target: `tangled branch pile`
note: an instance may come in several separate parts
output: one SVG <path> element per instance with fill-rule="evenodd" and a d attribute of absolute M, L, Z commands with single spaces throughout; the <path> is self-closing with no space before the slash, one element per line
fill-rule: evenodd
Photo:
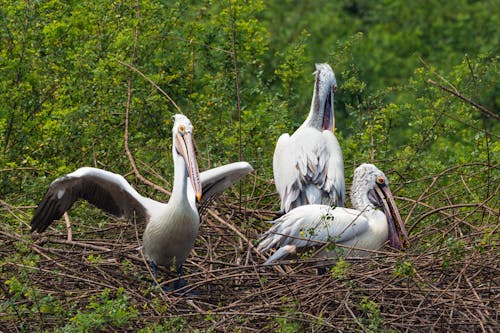
<path fill-rule="evenodd" d="M 71 331 L 76 328 L 82 331 L 220 331 L 225 332 L 284 331 L 373 331 L 431 332 L 436 331 L 473 332 L 494 332 L 499 330 L 499 277 L 497 235 L 499 215 L 497 182 L 487 182 L 487 198 L 464 202 L 470 195 L 449 192 L 448 188 L 438 186 L 441 178 L 457 178 L 471 194 L 476 190 L 467 187 L 468 180 L 485 172 L 497 175 L 497 166 L 478 165 L 461 166 L 445 170 L 441 174 L 418 181 L 429 184 L 419 198 L 397 197 L 401 212 L 410 230 L 412 247 L 405 252 L 396 253 L 386 248 L 370 259 L 356 258 L 332 261 L 330 271 L 323 275 L 316 275 L 314 258 L 300 258 L 284 265 L 262 266 L 265 257 L 254 249 L 253 242 L 266 228 L 264 221 L 273 218 L 273 211 L 251 208 L 260 198 L 251 198 L 240 205 L 233 196 L 221 198 L 204 211 L 203 222 L 197 244 L 185 266 L 187 286 L 176 292 L 166 292 L 152 284 L 151 272 L 138 249 L 143 226 L 107 219 L 102 226 L 84 224 L 74 231 L 74 240 L 67 240 L 63 222 L 41 236 L 28 236 L 27 225 L 23 236 L 4 225 L 0 232 L 2 261 L 1 265 L 0 332 L 11 332 L 42 330 Z M 25 208 L 14 208 L 3 202 L 3 211 L 19 217 L 20 224 L 26 224 Z M 162 271 L 163 283 L 167 284 L 177 278 L 173 273 Z M 412 184 L 399 184 L 401 189 Z"/>

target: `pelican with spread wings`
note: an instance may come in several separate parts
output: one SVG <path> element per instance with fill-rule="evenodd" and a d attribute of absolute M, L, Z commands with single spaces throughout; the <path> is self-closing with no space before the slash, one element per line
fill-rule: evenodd
<path fill-rule="evenodd" d="M 83 167 L 52 182 L 31 219 L 31 231 L 43 232 L 55 220 L 59 219 L 77 200 L 82 199 L 117 217 L 146 223 L 143 238 L 143 249 L 145 256 L 150 262 L 156 278 L 158 265 L 167 266 L 174 265 L 178 273 L 182 276 L 182 266 L 194 245 L 198 233 L 200 221 L 197 203 L 201 203 L 224 190 L 237 180 L 254 170 L 248 162 L 238 162 L 225 165 L 199 173 L 195 155 L 192 135 L 193 127 L 190 121 L 186 116 L 179 114 L 174 116 L 172 153 L 174 162 L 174 174 L 173 189 L 168 203 L 163 203 L 140 195 L 121 175 L 97 168 Z"/>

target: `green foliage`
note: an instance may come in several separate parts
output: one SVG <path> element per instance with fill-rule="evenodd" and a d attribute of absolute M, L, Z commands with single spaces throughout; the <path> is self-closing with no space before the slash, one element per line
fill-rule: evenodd
<path fill-rule="evenodd" d="M 495 1 L 430 1 L 425 5 L 396 0 L 376 1 L 362 0 L 302 2 L 290 1 L 142 1 L 136 2 L 98 1 L 0 1 L 0 199 L 16 207 L 1 210 L 2 230 L 17 235 L 27 232 L 26 218 L 15 209 L 30 211 L 52 180 L 85 164 L 128 175 L 131 167 L 124 153 L 124 122 L 130 82 L 130 120 L 129 145 L 141 170 L 153 169 L 170 181 L 173 169 L 170 153 L 171 116 L 179 111 L 146 80 L 119 62 L 131 63 L 166 92 L 194 123 L 200 170 L 241 159 L 253 164 L 258 178 L 243 182 L 240 194 L 257 198 L 246 203 L 253 208 L 278 209 L 276 196 L 268 195 L 272 190 L 272 156 L 276 140 L 284 132 L 292 133 L 303 121 L 310 107 L 315 62 L 330 62 L 340 85 L 335 97 L 336 134 L 344 153 L 346 184 L 351 179 L 353 168 L 363 162 L 375 162 L 388 176 L 403 216 L 412 210 L 408 223 L 412 226 L 418 213 L 458 201 L 466 203 L 484 202 L 495 195 L 500 151 L 500 121 L 431 83 L 429 79 L 498 115 L 500 107 L 498 62 L 500 49 L 498 29 L 499 14 Z M 36 318 L 32 327 L 20 327 L 26 331 L 44 329 L 44 319 L 60 324 L 62 330 L 127 330 L 139 313 L 129 305 L 127 293 L 106 291 L 93 297 L 84 308 L 68 308 L 62 301 L 31 286 L 30 273 L 41 260 L 30 247 L 32 239 L 24 238 L 12 245 L 17 253 L 0 259 L 1 280 L 11 301 L 0 303 L 0 311 L 10 319 Z M 461 261 L 470 247 L 456 235 L 435 232 L 421 235 L 415 252 L 432 247 L 440 249 L 443 270 Z M 471 246 L 483 251 L 497 244 L 495 221 L 485 221 L 480 211 L 469 212 L 466 207 L 456 207 L 453 217 L 467 215 L 467 223 L 459 223 L 462 233 L 474 232 L 479 225 L 484 231 Z M 303 330 L 297 303 L 284 299 L 283 317 L 272 319 L 271 328 L 281 332 Z M 75 234 L 90 224 L 98 226 L 105 222 L 100 211 L 80 203 L 71 210 Z M 365 298 L 357 309 L 363 313 L 363 324 L 367 331 L 382 331 L 383 322 L 378 304 Z M 146 326 L 145 332 L 191 329 L 185 317 L 164 318 L 156 328 Z M 430 225 L 438 231 L 457 221 L 434 213 L 418 222 L 413 233 Z M 394 270 L 395 277 L 412 278 L 416 272 L 412 261 L 397 261 Z M 330 272 L 334 278 L 347 279 L 350 264 L 340 259 Z M 155 298 L 151 303 L 161 314 L 169 307 Z M 104 263 L 99 255 L 89 255 L 84 258 L 95 265 Z M 126 273 L 137 274 L 126 260 L 120 268 Z M 424 193 L 426 206 L 411 204 Z M 341 251 L 332 239 L 327 249 Z M 256 220 L 245 221 L 255 229 L 260 221 Z M 151 190 L 135 183 L 140 193 Z M 303 230 L 303 237 L 311 236 L 312 230 Z M 464 168 L 443 173 L 460 165 Z"/>
<path fill-rule="evenodd" d="M 394 275 L 398 277 L 404 277 L 411 278 L 415 276 L 416 271 L 414 266 L 412 262 L 406 261 L 396 261 L 395 266 Z"/>
<path fill-rule="evenodd" d="M 13 256 L 5 257 L 0 260 L 0 275 L 2 278 L 1 283 L 4 285 L 0 288 L 6 293 L 7 301 L 0 303 L 0 310 L 4 315 L 4 320 L 18 321 L 23 317 L 37 318 L 40 324 L 43 323 L 43 318 L 47 316 L 61 317 L 64 316 L 64 309 L 61 301 L 50 294 L 45 294 L 34 287 L 29 274 L 35 270 L 40 258 L 32 253 L 25 253 L 22 246 L 16 246 L 20 251 Z M 30 331 L 30 327 L 25 327 L 24 323 L 20 322 L 19 327 L 22 330 L 26 329 Z M 19 270 L 11 269 L 14 265 L 13 263 L 17 263 Z"/>
<path fill-rule="evenodd" d="M 461 262 L 461 260 L 465 255 L 466 250 L 464 242 L 462 240 L 450 237 L 445 240 L 444 244 L 445 248 L 445 251 L 442 256 L 442 268 L 445 269 L 454 263 Z"/>
<path fill-rule="evenodd" d="M 121 328 L 123 329 L 130 328 L 131 320 L 135 319 L 138 315 L 138 311 L 133 307 L 127 304 L 129 297 L 124 292 L 122 288 L 116 289 L 116 294 L 113 296 L 108 288 L 99 294 L 91 297 L 85 311 L 78 310 L 76 314 L 68 321 L 70 322 L 58 331 L 62 332 L 89 332 L 113 328 Z"/>
<path fill-rule="evenodd" d="M 467 3 L 457 0 L 445 5 L 435 3 L 428 6 L 408 5 L 398 1 L 296 4 L 292 2 L 259 1 L 222 3 L 186 2 L 163 3 L 141 1 L 137 13 L 134 5 L 110 1 L 69 3 L 52 0 L 44 2 L 17 3 L 3 2 L 0 14 L 3 22 L 0 76 L 0 132 L 4 158 L 0 163 L 1 168 L 33 170 L 0 175 L 1 193 L 13 193 L 19 188 L 44 188 L 50 180 L 81 165 L 95 165 L 117 172 L 127 172 L 130 168 L 123 154 L 123 126 L 128 77 L 132 83 L 130 145 L 137 158 L 171 176 L 172 164 L 169 154 L 171 115 L 178 111 L 147 82 L 118 62 L 134 58 L 134 65 L 166 91 L 195 124 L 201 168 L 237 160 L 241 156 L 252 163 L 262 178 L 272 178 L 271 163 L 274 143 L 281 133 L 293 131 L 303 120 L 310 104 L 314 69 L 313 62 L 330 62 L 337 74 L 339 89 L 335 99 L 337 134 L 343 148 L 347 172 L 362 161 L 395 161 L 394 169 L 413 172 L 438 170 L 449 164 L 475 159 L 488 159 L 499 149 L 494 134 L 499 124 L 488 123 L 478 112 L 425 83 L 437 70 L 464 94 L 492 109 L 498 109 L 497 57 L 498 37 L 491 28 L 480 28 L 472 36 L 470 26 L 493 27 L 497 15 L 489 3 Z M 437 49 L 433 45 L 438 37 L 453 41 L 440 43 Z M 34 203 L 40 194 L 30 192 Z M 240 99 L 240 111 L 237 105 L 237 94 Z M 139 38 L 134 42 L 136 27 Z M 422 60 L 433 65 L 424 67 Z M 236 91 L 236 76 L 240 86 Z"/>
<path fill-rule="evenodd" d="M 284 99 L 284 103 L 282 112 L 288 111 L 288 116 L 295 120 L 292 124 L 294 127 L 298 127 L 303 120 L 303 110 L 297 107 L 297 105 L 301 105 L 300 100 L 302 98 L 301 94 L 297 92 L 296 82 L 302 78 L 309 71 L 305 71 L 304 64 L 310 60 L 304 55 L 306 47 L 306 41 L 309 35 L 305 30 L 300 34 L 300 38 L 290 44 L 285 46 L 284 50 L 278 52 L 278 56 L 283 59 L 283 62 L 279 65 L 275 71 L 275 73 L 282 82 L 284 89 L 284 95 L 281 97 Z"/>
<path fill-rule="evenodd" d="M 332 277 L 338 279 L 347 279 L 348 277 L 348 270 L 351 264 L 344 259 L 340 257 L 335 264 L 330 268 L 330 272 Z"/>
<path fill-rule="evenodd" d="M 6 316 L 7 319 L 17 320 L 21 317 L 26 316 L 39 319 L 40 329 L 44 326 L 44 318 L 54 317 L 62 325 L 55 332 L 88 332 L 113 328 L 129 328 L 130 322 L 138 316 L 138 311 L 133 307 L 127 304 L 129 297 L 124 292 L 122 288 L 117 289 L 114 293 L 107 289 L 101 293 L 89 298 L 89 303 L 84 310 L 77 310 L 75 315 L 73 311 L 68 311 L 63 302 L 51 295 L 47 295 L 31 286 L 32 284 L 27 273 L 30 269 L 21 271 L 21 273 L 6 280 L 5 284 L 8 288 L 9 302 L 1 304 L 0 309 Z"/>

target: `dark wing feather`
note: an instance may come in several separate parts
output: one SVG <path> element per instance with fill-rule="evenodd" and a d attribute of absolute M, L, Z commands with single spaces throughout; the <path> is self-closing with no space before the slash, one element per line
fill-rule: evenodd
<path fill-rule="evenodd" d="M 61 218 L 63 214 L 71 208 L 74 202 L 82 198 L 97 207 L 119 218 L 124 218 L 129 219 L 133 217 L 140 221 L 148 219 L 146 208 L 130 193 L 125 190 L 117 183 L 108 179 L 94 175 L 85 175 L 77 177 L 69 175 L 58 179 L 51 184 L 42 200 L 35 211 L 31 223 L 31 231 L 43 232 L 53 221 Z"/>

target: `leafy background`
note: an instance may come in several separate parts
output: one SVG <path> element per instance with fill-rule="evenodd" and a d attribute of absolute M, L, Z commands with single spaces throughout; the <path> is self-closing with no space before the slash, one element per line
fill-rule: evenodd
<path fill-rule="evenodd" d="M 479 292 L 481 304 L 496 308 L 488 299 L 498 293 L 498 256 L 496 252 L 498 220 L 499 99 L 498 95 L 499 1 L 360 1 L 102 1 L 1 1 L 0 50 L 0 205 L 2 239 L 0 325 L 7 331 L 124 329 L 148 331 L 162 320 L 138 320 L 143 304 L 126 288 L 105 288 L 84 294 L 83 301 L 69 307 L 66 295 L 42 288 L 33 277 L 41 273 L 49 280 L 51 272 L 42 272 L 44 257 L 36 251 L 29 233 L 29 216 L 51 180 L 86 164 L 123 174 L 140 191 L 165 201 L 169 196 L 155 191 L 134 175 L 125 151 L 124 129 L 127 111 L 129 118 L 128 146 L 142 174 L 169 190 L 173 173 L 170 151 L 171 116 L 181 110 L 194 122 L 200 170 L 238 160 L 248 160 L 257 171 L 212 208 L 219 213 L 243 204 L 252 215 L 220 215 L 251 241 L 267 228 L 264 223 L 279 206 L 272 181 L 272 156 L 275 142 L 281 133 L 294 131 L 306 117 L 312 93 L 314 62 L 329 62 L 336 73 L 339 89 L 335 97 L 336 134 L 343 149 L 348 184 L 352 177 L 352 170 L 362 162 L 374 162 L 388 175 L 407 225 L 412 226 L 412 247 L 408 256 L 429 253 L 430 249 L 440 249 L 439 269 L 447 269 L 455 259 L 458 267 L 487 256 L 494 262 L 488 297 Z M 282 306 L 276 307 L 277 319 L 262 317 L 254 323 L 240 319 L 240 329 L 311 329 L 294 299 L 285 293 Z M 369 318 L 346 324 L 346 330 L 401 330 L 394 322 L 388 322 L 383 299 L 358 297 L 354 301 L 355 314 Z M 201 305 L 198 320 L 168 308 L 166 296 L 160 294 L 154 304 L 155 311 L 173 316 L 169 324 L 188 330 L 227 330 L 227 326 L 215 326 L 211 312 Z M 90 242 L 87 231 L 114 225 L 120 230 L 128 227 L 82 204 L 71 211 L 76 237 Z M 498 308 L 481 313 L 471 326 L 475 331 L 498 328 Z M 411 273 L 422 262 L 405 257 L 389 268 L 398 272 L 409 265 Z M 61 240 L 65 237 L 63 222 L 53 228 Z M 101 314 L 104 319 L 95 326 L 84 326 Z M 97 265 L 99 260 L 86 253 L 80 257 Z M 147 290 L 151 286 L 144 280 L 138 287 Z M 145 265 L 138 265 L 144 276 L 148 275 Z M 437 318 L 450 326 L 454 321 Z M 122 311 L 110 317 L 110 310 Z"/>

